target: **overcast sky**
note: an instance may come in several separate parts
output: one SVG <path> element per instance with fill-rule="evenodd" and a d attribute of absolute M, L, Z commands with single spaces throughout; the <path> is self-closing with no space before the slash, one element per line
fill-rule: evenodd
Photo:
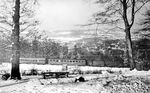
<path fill-rule="evenodd" d="M 87 34 L 88 29 L 92 29 L 97 27 L 96 26 L 88 27 L 84 27 L 76 26 L 80 24 L 85 24 L 89 22 L 89 20 L 92 16 L 95 13 L 101 9 L 103 9 L 104 8 L 100 8 L 97 4 L 93 4 L 95 0 L 40 0 L 40 5 L 38 9 L 38 18 L 39 18 L 41 22 L 40 29 L 45 31 L 48 32 L 49 37 L 54 39 L 58 39 L 66 41 L 73 40 L 81 38 L 88 36 Z M 111 31 L 108 35 L 113 35 L 118 38 L 119 36 L 122 38 L 124 38 L 124 32 L 119 32 L 120 30 L 115 30 L 115 31 Z M 99 26 L 99 31 L 101 36 L 106 36 L 105 29 L 107 33 L 108 26 L 106 27 L 102 25 L 103 26 Z M 133 27 L 135 29 L 138 27 L 136 22 Z M 137 20 L 138 18 L 138 20 L 142 17 L 138 17 L 139 15 L 138 13 L 136 17 Z M 83 31 L 78 29 L 86 29 L 87 31 Z M 118 32 L 114 32 L 116 31 Z M 111 36 L 110 38 L 112 38 Z"/>
<path fill-rule="evenodd" d="M 41 24 L 40 28 L 47 31 L 48 32 L 50 37 L 52 38 L 66 40 L 72 40 L 77 39 L 83 37 L 84 32 L 78 31 L 72 31 L 75 30 L 79 29 L 81 28 L 80 27 L 76 25 L 81 24 L 86 24 L 92 15 L 94 13 L 98 10 L 97 6 L 91 2 L 94 0 L 41 0 L 40 3 L 40 5 L 38 11 L 39 11 L 38 16 L 40 18 Z M 85 29 L 83 28 L 82 28 L 81 29 Z"/>
<path fill-rule="evenodd" d="M 39 0 L 39 5 L 37 9 L 36 7 L 37 12 L 37 16 L 41 24 L 40 25 L 40 30 L 44 30 L 46 31 L 49 38 L 62 40 L 66 41 L 79 39 L 91 35 L 97 31 L 93 30 L 89 30 L 92 29 L 96 29 L 96 25 L 92 26 L 84 27 L 78 26 L 80 25 L 89 23 L 89 19 L 93 16 L 92 15 L 98 11 L 100 11 L 104 8 L 102 6 L 101 8 L 98 4 L 94 4 L 94 2 L 97 0 Z M 124 36 L 124 32 L 118 32 L 122 30 L 116 29 L 118 30 L 108 32 L 108 26 L 100 25 L 98 29 L 99 35 L 106 37 L 107 36 L 111 35 L 110 38 L 112 38 L 111 36 L 119 37 L 123 38 Z M 136 21 L 134 24 L 133 28 L 136 29 L 140 27 L 140 26 L 136 24 L 139 23 L 137 20 L 142 19 L 139 12 L 136 15 Z M 11 6 L 10 8 L 12 9 Z M 1 2 L 0 4 L 1 6 Z M 83 30 L 84 28 L 84 32 Z M 106 34 L 105 32 L 106 30 Z"/>

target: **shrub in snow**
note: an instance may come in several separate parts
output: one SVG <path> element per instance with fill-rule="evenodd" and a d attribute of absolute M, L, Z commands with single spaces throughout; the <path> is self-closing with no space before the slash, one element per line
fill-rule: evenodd
<path fill-rule="evenodd" d="M 33 75 L 37 75 L 38 74 L 38 70 L 33 68 L 33 70 L 32 68 L 30 74 Z"/>
<path fill-rule="evenodd" d="M 8 73 L 4 73 L 6 74 L 3 74 L 1 79 L 3 80 L 7 80 L 10 76 L 10 74 Z"/>
<path fill-rule="evenodd" d="M 110 69 L 106 70 L 107 72 L 112 74 L 116 72 L 111 70 L 108 70 Z"/>
<path fill-rule="evenodd" d="M 82 73 L 84 72 L 79 69 L 75 69 L 69 72 L 72 74 L 84 74 Z"/>
<path fill-rule="evenodd" d="M 84 71 L 85 74 L 92 74 L 94 72 L 90 70 L 87 71 Z"/>
<path fill-rule="evenodd" d="M 80 77 L 75 79 L 75 82 L 79 81 L 80 82 L 85 82 L 84 76 L 83 78 L 82 76 Z"/>
<path fill-rule="evenodd" d="M 22 71 L 22 75 L 39 75 L 43 72 L 41 71 L 33 68 L 29 70 L 26 70 Z"/>
<path fill-rule="evenodd" d="M 85 74 L 102 74 L 102 71 L 100 70 L 95 70 L 91 71 L 93 70 L 87 70 L 89 71 L 84 71 Z"/>
<path fill-rule="evenodd" d="M 94 70 L 92 74 L 102 74 L 102 71 L 100 70 Z"/>

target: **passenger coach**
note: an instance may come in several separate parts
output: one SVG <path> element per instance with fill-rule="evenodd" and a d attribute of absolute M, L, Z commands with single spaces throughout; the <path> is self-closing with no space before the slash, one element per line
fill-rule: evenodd
<path fill-rule="evenodd" d="M 20 63 L 23 64 L 45 64 L 58 65 L 65 65 L 63 64 L 72 65 L 77 65 L 81 66 L 86 65 L 86 60 L 82 60 L 76 59 L 77 60 L 73 59 L 48 59 L 48 61 L 47 63 L 45 58 L 20 58 Z"/>

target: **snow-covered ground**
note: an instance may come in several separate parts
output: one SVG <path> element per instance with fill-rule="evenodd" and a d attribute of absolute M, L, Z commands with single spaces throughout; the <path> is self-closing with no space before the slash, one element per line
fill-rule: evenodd
<path fill-rule="evenodd" d="M 20 64 L 20 71 L 22 72 L 26 70 L 37 69 L 37 70 L 46 71 L 61 71 L 63 67 L 62 65 L 44 65 L 30 64 Z M 79 69 L 84 72 L 85 71 L 96 71 L 100 70 L 103 71 L 101 70 L 106 71 L 107 70 L 115 72 L 117 71 L 118 73 L 120 71 L 124 73 L 125 72 L 129 71 L 129 68 L 113 68 L 113 69 L 109 67 L 99 67 L 85 66 L 68 66 L 68 70 L 77 69 Z M 4 63 L 0 65 L 0 71 L 6 70 L 4 71 L 10 72 L 11 66 L 11 64 L 9 63 Z"/>
<path fill-rule="evenodd" d="M 87 66 L 73 67 L 69 66 L 68 69 L 75 68 L 77 68 L 83 71 L 91 71 L 100 70 L 103 72 L 100 74 L 89 74 L 75 75 L 71 75 L 67 78 L 60 78 L 56 79 L 56 78 L 43 79 L 42 76 L 22 76 L 22 80 L 17 81 L 13 80 L 9 80 L 5 81 L 4 80 L 0 80 L 0 93 L 150 93 L 150 71 L 138 71 L 136 70 L 130 71 L 129 68 L 120 68 L 100 67 L 91 67 Z M 19 67 L 21 67 L 21 71 L 24 70 L 28 70 L 34 68 L 40 70 L 60 71 L 62 70 L 62 66 L 60 65 L 56 66 L 52 65 L 31 65 L 23 64 Z M 0 69 L 3 70 L 10 70 L 11 65 L 9 64 L 2 64 Z M 81 76 L 84 77 L 86 81 L 84 82 L 75 82 L 75 79 Z M 110 73 L 110 71 L 112 72 L 114 73 Z"/>

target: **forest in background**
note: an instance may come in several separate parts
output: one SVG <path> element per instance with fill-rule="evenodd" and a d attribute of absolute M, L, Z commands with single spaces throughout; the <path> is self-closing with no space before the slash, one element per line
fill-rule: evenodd
<path fill-rule="evenodd" d="M 95 38 L 86 38 L 81 40 L 73 41 L 75 42 L 62 43 L 62 42 L 50 39 L 37 39 L 37 38 L 31 41 L 29 38 L 29 40 L 22 37 L 20 40 L 21 53 L 20 54 L 22 58 L 51 58 L 70 59 L 84 59 L 87 61 L 87 65 L 99 66 L 114 67 L 129 67 L 129 63 L 125 63 L 124 49 L 125 51 L 125 42 L 122 38 L 122 40 L 117 39 L 115 40 L 108 39 L 110 40 L 103 40 L 103 41 L 99 39 L 97 43 L 95 40 Z M 149 69 L 150 63 L 149 65 L 150 57 L 150 40 L 145 38 L 141 38 L 141 39 L 133 41 L 133 47 L 135 58 L 137 65 L 138 68 L 143 68 L 143 66 L 147 69 Z M 0 51 L 1 53 L 0 58 L 1 62 L 10 62 L 11 54 L 11 43 L 5 39 L 2 39 L 5 37 L 1 37 L 1 44 Z M 97 65 L 93 64 L 94 61 L 99 62 Z"/>

